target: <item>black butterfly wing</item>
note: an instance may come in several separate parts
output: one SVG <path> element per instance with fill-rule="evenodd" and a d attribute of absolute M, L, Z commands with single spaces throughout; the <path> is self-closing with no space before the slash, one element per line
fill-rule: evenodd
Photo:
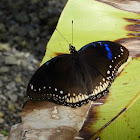
<path fill-rule="evenodd" d="M 93 84 L 92 91 L 93 92 L 88 95 L 90 98 L 90 99 L 95 100 L 98 98 L 99 98 L 107 93 L 109 88 L 115 77 L 118 69 L 128 58 L 129 53 L 127 49 L 121 45 L 117 43 L 108 41 L 98 41 L 100 42 L 96 42 L 90 43 L 85 46 L 78 51 L 80 59 L 83 59 L 84 63 L 85 65 L 86 63 L 86 67 L 91 78 L 90 80 L 90 84 Z M 92 74 L 93 71 L 98 71 L 100 74 L 100 76 L 95 78 Z"/>
<path fill-rule="evenodd" d="M 121 64 L 127 60 L 128 56 L 128 51 L 122 46 L 116 43 L 111 42 L 107 41 L 102 41 L 98 42 L 94 42 L 89 44 L 85 46 L 77 52 L 69 55 L 61 55 L 54 58 L 47 62 L 38 69 L 31 79 L 28 85 L 27 93 L 31 99 L 39 100 L 46 99 L 56 103 L 73 107 L 80 106 L 87 103 L 89 99 L 95 100 L 100 97 L 107 93 L 111 83 L 118 68 Z"/>
<path fill-rule="evenodd" d="M 103 79 L 102 75 L 94 68 L 93 67 L 90 71 L 86 66 L 82 57 L 80 61 L 78 54 L 71 54 L 69 55 L 64 55 L 58 56 L 54 58 L 47 62 L 38 69 L 33 76 L 30 81 L 27 88 L 27 93 L 30 98 L 36 100 L 46 99 L 54 102 L 57 103 L 73 107 L 80 106 L 87 103 L 90 97 L 88 93 L 92 93 L 92 89 L 96 86 L 95 82 L 92 82 L 92 78 L 97 80 L 98 81 L 99 79 Z M 97 91 L 98 93 L 98 88 Z"/>
<path fill-rule="evenodd" d="M 82 55 L 80 55 L 80 58 L 85 66 L 84 65 L 85 69 L 85 76 L 87 80 L 86 84 L 87 90 L 88 99 L 93 100 L 97 100 L 97 99 L 102 97 L 104 95 L 108 93 L 108 89 L 110 85 L 110 84 L 109 80 L 106 80 L 106 79 L 95 67 L 90 65 L 87 63 L 86 64 L 86 60 L 84 56 L 82 58 Z"/>
<path fill-rule="evenodd" d="M 105 78 L 109 80 L 114 80 L 116 73 L 119 67 L 127 60 L 129 55 L 129 51 L 123 46 L 117 43 L 108 41 L 100 41 L 96 42 L 93 42 L 88 44 L 81 49 L 79 51 L 79 55 L 84 58 L 86 62 L 84 62 L 92 67 L 96 68 L 103 76 Z"/>

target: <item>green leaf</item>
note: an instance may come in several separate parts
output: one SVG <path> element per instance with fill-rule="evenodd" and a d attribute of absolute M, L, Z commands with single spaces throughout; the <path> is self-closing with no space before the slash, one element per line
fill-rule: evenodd
<path fill-rule="evenodd" d="M 8 136 L 8 134 L 4 129 L 1 133 L 6 136 Z"/>
<path fill-rule="evenodd" d="M 139 140 L 140 138 L 140 106 L 140 91 L 133 99 L 130 103 L 126 109 L 126 111 L 121 114 L 118 118 L 105 128 L 93 137 L 91 140 L 93 140 L 98 137 L 104 140 L 112 139 L 115 140 L 122 140 L 120 139 L 127 140 Z"/>
<path fill-rule="evenodd" d="M 78 50 L 85 45 L 91 42 L 102 40 L 108 40 L 112 41 L 117 40 L 121 38 L 132 37 L 129 33 L 133 33 L 133 31 L 128 31 L 126 28 L 127 25 L 132 24 L 132 22 L 128 22 L 125 18 L 131 19 L 131 18 L 135 19 L 139 19 L 140 15 L 135 13 L 124 11 L 113 7 L 104 3 L 92 0 L 69 0 L 66 5 L 61 15 L 58 23 L 57 28 L 59 31 L 68 41 L 70 44 L 72 41 L 72 20 L 74 21 L 73 28 L 73 44 L 76 48 Z M 46 53 L 41 64 L 42 65 L 43 64 L 50 59 L 58 55 L 65 53 L 69 53 L 69 46 L 68 44 L 56 30 L 55 30 L 50 40 L 47 45 L 46 52 Z"/>
<path fill-rule="evenodd" d="M 104 100 L 102 105 L 95 105 L 91 108 L 92 112 L 90 116 L 85 124 L 82 129 L 84 133 L 92 139 L 99 137 L 104 140 L 112 139 L 116 140 L 124 139 L 122 140 L 137 139 L 139 136 L 139 131 L 140 129 L 138 125 L 140 121 L 138 116 L 140 116 L 139 105 L 140 104 L 139 97 L 140 85 L 139 87 L 140 79 L 140 59 L 136 58 L 130 62 L 124 70 L 116 79 L 111 87 L 109 95 Z M 70 44 L 72 41 L 72 20 L 74 21 L 73 28 L 74 35 L 73 36 L 74 43 L 73 44 L 76 48 L 78 50 L 85 45 L 91 42 L 102 40 L 108 40 L 113 41 L 124 38 L 128 38 L 133 37 L 128 33 L 133 33 L 133 31 L 129 31 L 126 27 L 129 25 L 133 25 L 131 21 L 124 19 L 139 19 L 140 15 L 135 13 L 124 11 L 113 7 L 104 3 L 92 0 L 69 0 L 62 13 L 59 20 L 57 27 L 59 31 L 68 41 Z M 52 58 L 58 55 L 65 53 L 69 53 L 69 45 L 61 35 L 55 30 L 48 44 L 47 45 L 46 52 L 41 65 Z M 136 131 L 132 130 L 133 127 Z M 123 109 L 126 108 L 126 111 Z M 120 111 L 124 110 L 124 112 Z"/>
<path fill-rule="evenodd" d="M 133 59 L 126 67 L 122 73 L 117 77 L 115 81 L 112 85 L 110 89 L 110 92 L 104 104 L 94 107 L 93 111 L 94 112 L 92 113 L 97 115 L 92 119 L 87 120 L 88 122 L 85 127 L 84 125 L 83 131 L 87 131 L 89 136 L 93 136 L 91 140 L 93 140 L 99 137 L 104 140 L 112 139 L 114 140 L 118 140 L 122 139 L 125 140 L 129 140 L 138 139 L 140 135 L 140 124 L 139 126 L 140 120 L 140 91 L 140 86 L 138 86 L 140 82 L 140 58 L 136 57 L 138 58 Z M 124 110 L 124 112 L 120 111 Z"/>

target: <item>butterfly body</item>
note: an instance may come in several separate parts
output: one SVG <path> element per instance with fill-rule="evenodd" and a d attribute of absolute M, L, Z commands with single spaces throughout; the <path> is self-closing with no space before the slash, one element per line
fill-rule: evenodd
<path fill-rule="evenodd" d="M 114 42 L 106 41 L 100 41 L 94 42 L 88 44 L 83 47 L 77 52 L 73 46 L 70 47 L 71 54 L 64 54 L 51 59 L 40 67 L 35 73 L 31 79 L 28 85 L 27 89 L 27 93 L 30 98 L 36 100 L 49 100 L 56 103 L 72 107 L 82 106 L 83 104 L 87 104 L 89 100 L 96 100 L 106 94 L 114 79 L 116 75 L 118 68 L 127 60 L 129 53 L 127 49 L 121 45 Z"/>

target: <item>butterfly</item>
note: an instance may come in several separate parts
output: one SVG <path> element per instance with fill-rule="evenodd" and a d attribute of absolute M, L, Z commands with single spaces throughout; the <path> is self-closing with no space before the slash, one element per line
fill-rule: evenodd
<path fill-rule="evenodd" d="M 118 69 L 123 63 L 127 61 L 129 55 L 129 51 L 123 46 L 115 42 L 107 41 L 99 41 L 93 42 L 88 44 L 84 46 L 78 51 L 76 50 L 74 46 L 70 45 L 69 49 L 71 54 L 63 54 L 55 57 L 43 64 L 35 73 L 32 77 L 28 85 L 27 90 L 27 95 L 33 100 L 48 100 L 55 103 L 71 107 L 79 107 L 87 103 L 91 100 L 95 101 L 108 93 L 110 87 L 116 76 Z"/>

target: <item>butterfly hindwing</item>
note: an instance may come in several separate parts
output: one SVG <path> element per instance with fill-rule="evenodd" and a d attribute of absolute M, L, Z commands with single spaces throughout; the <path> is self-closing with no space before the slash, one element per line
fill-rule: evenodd
<path fill-rule="evenodd" d="M 38 69 L 33 76 L 29 83 L 27 90 L 28 95 L 33 99 L 48 99 L 54 102 L 64 104 L 69 104 L 76 103 L 78 104 L 80 99 L 76 97 L 80 94 L 85 92 L 86 90 L 85 81 L 87 81 L 87 80 L 84 74 L 84 71 L 80 65 L 78 67 L 77 64 L 78 62 L 73 61 L 73 56 L 69 55 L 62 55 L 57 57 L 56 57 L 51 60 L 47 62 Z"/>

